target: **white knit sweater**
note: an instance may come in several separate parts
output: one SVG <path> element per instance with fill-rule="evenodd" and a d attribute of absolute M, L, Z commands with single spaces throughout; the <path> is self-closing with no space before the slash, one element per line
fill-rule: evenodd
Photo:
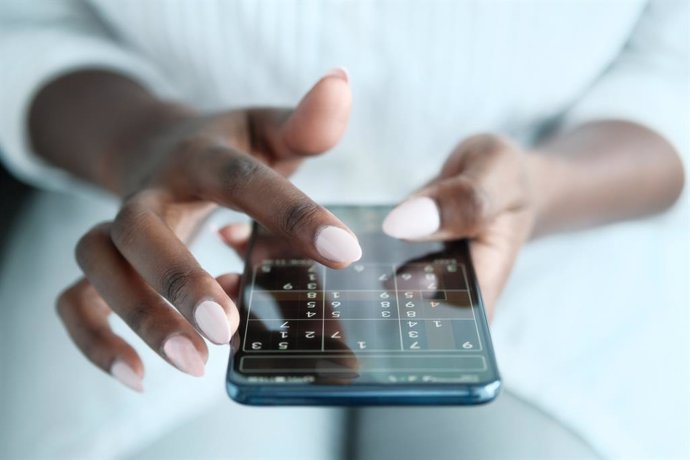
<path fill-rule="evenodd" d="M 336 152 L 313 164 L 313 170 L 329 171 L 319 181 L 309 165 L 296 180 L 318 198 L 329 200 L 346 194 L 356 200 L 396 199 L 435 172 L 451 147 L 466 135 L 483 130 L 502 132 L 528 141 L 545 122 L 561 116 L 569 124 L 602 117 L 631 118 L 653 127 L 678 144 L 687 142 L 688 23 L 686 2 L 662 1 L 646 10 L 642 0 L 608 2 L 575 0 L 543 1 L 401 1 L 299 0 L 256 1 L 70 0 L 39 2 L 4 0 L 0 5 L 0 140 L 6 164 L 20 176 L 40 185 L 55 184 L 62 173 L 40 168 L 26 141 L 26 114 L 33 95 L 47 80 L 80 67 L 106 67 L 123 72 L 164 95 L 210 110 L 260 104 L 293 105 L 320 75 L 333 66 L 347 66 L 352 76 L 355 106 L 348 135 Z"/>
<path fill-rule="evenodd" d="M 107 68 L 126 74 L 160 94 L 211 111 L 254 105 L 292 105 L 329 67 L 348 67 L 355 98 L 349 131 L 341 145 L 323 157 L 309 162 L 293 180 L 317 201 L 375 202 L 399 200 L 436 172 L 454 144 L 475 131 L 501 132 L 529 144 L 554 120 L 563 128 L 599 118 L 623 118 L 643 123 L 667 137 L 686 158 L 690 150 L 689 25 L 688 1 L 661 0 L 657 2 L 581 0 L 538 1 L 350 0 L 119 0 L 3 0 L 0 4 L 0 147 L 4 163 L 19 176 L 40 186 L 63 187 L 74 180 L 35 158 L 27 141 L 26 116 L 33 96 L 47 81 L 78 68 Z M 540 242 L 525 253 L 505 294 L 493 328 L 502 369 L 508 385 L 578 431 L 607 456 L 653 455 L 661 444 L 672 454 L 686 450 L 689 419 L 687 330 L 688 216 L 685 197 L 675 210 L 661 218 Z M 662 402 L 654 405 L 638 396 L 654 393 Z M 593 266 L 607 267 L 612 260 L 626 267 L 592 271 Z"/>

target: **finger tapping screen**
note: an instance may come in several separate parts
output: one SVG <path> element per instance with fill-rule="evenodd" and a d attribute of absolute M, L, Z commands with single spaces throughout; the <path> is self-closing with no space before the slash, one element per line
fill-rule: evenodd
<path fill-rule="evenodd" d="M 287 244 L 258 227 L 245 274 L 241 311 L 242 321 L 234 369 L 249 382 L 344 383 L 385 383 L 389 384 L 422 383 L 477 383 L 491 380 L 496 374 L 483 312 L 464 241 L 447 245 L 435 242 L 404 242 L 387 236 L 381 232 L 381 224 L 390 207 L 347 207 L 329 208 L 357 234 L 363 250 L 363 259 L 342 270 L 331 269 L 299 255 Z"/>

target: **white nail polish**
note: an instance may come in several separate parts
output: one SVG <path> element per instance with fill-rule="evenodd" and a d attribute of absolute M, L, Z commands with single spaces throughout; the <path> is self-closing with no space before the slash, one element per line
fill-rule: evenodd
<path fill-rule="evenodd" d="M 345 67 L 337 67 L 328 71 L 324 76 L 325 77 L 335 77 L 343 79 L 345 82 L 349 82 L 349 73 Z"/>
<path fill-rule="evenodd" d="M 217 303 L 211 300 L 205 300 L 198 304 L 194 311 L 194 317 L 198 327 L 205 335 L 208 339 L 217 344 L 228 344 L 231 336 L 230 331 L 230 327 L 227 316 L 224 309 Z"/>
<path fill-rule="evenodd" d="M 392 210 L 385 219 L 383 223 L 383 231 L 390 236 L 402 239 L 413 239 L 426 237 L 436 232 L 440 227 L 440 215 L 438 207 L 433 199 L 426 197 L 415 197 L 404 202 Z"/>
<path fill-rule="evenodd" d="M 202 356 L 196 348 L 190 339 L 182 335 L 175 335 L 167 338 L 163 346 L 163 352 L 174 365 L 180 370 L 193 376 L 199 377 L 203 375 L 205 366 Z"/>
<path fill-rule="evenodd" d="M 138 392 L 143 392 L 144 388 L 143 387 L 142 379 L 130 366 L 120 359 L 116 359 L 110 367 L 110 374 L 116 379 L 126 386 Z"/>
<path fill-rule="evenodd" d="M 315 246 L 318 252 L 325 258 L 335 262 L 346 263 L 350 263 L 359 260 L 362 255 L 362 250 L 356 238 L 349 232 L 341 228 L 333 226 L 325 226 L 318 231 L 315 240 Z"/>
<path fill-rule="evenodd" d="M 231 238 L 235 241 L 242 241 L 247 240 L 251 237 L 252 227 L 249 223 L 241 223 L 234 225 L 230 228 Z"/>

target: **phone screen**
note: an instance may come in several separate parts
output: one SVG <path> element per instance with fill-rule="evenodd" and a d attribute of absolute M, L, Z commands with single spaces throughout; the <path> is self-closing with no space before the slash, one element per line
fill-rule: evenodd
<path fill-rule="evenodd" d="M 456 384 L 479 385 L 497 382 L 498 376 L 483 308 L 466 241 L 460 241 L 449 244 L 434 242 L 406 242 L 389 237 L 381 231 L 381 223 L 391 208 L 387 206 L 330 206 L 330 210 L 356 233 L 363 251 L 363 258 L 343 270 L 331 269 L 301 256 L 281 239 L 256 226 L 248 255 L 240 298 L 241 324 L 234 343 L 230 378 L 239 384 L 334 385 L 441 385 Z"/>

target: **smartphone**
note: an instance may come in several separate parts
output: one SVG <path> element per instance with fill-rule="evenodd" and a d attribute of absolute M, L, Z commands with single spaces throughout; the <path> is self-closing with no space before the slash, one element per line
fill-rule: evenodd
<path fill-rule="evenodd" d="M 255 223 L 248 249 L 238 304 L 241 320 L 238 332 L 233 338 L 226 382 L 229 396 L 237 402 L 253 405 L 469 405 L 489 402 L 498 395 L 501 385 L 481 296 L 466 240 L 449 243 L 401 241 L 385 235 L 381 229 L 382 221 L 392 208 L 388 206 L 328 206 L 329 210 L 341 219 L 358 237 L 363 253 L 362 259 L 341 270 L 331 269 L 302 256 L 288 243 Z"/>

